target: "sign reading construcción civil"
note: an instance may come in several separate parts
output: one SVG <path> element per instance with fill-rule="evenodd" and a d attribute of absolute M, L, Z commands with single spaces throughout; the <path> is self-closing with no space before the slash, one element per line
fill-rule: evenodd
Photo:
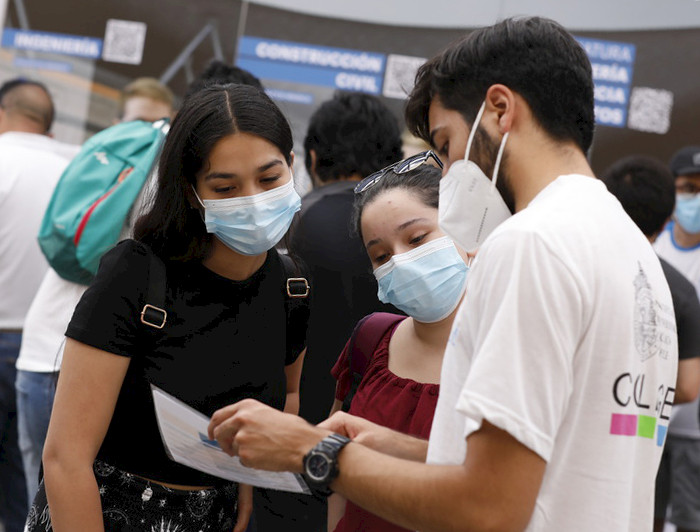
<path fill-rule="evenodd" d="M 594 85 L 595 118 L 597 124 L 618 127 L 625 127 L 627 123 L 627 113 L 636 52 L 636 46 L 632 44 L 584 38 L 576 38 L 584 48 L 591 62 Z"/>
<path fill-rule="evenodd" d="M 96 59 L 101 56 L 102 48 L 102 39 L 82 36 L 5 28 L 2 34 L 1 47 L 10 48 L 40 52 Z"/>
<path fill-rule="evenodd" d="M 324 47 L 309 44 L 250 37 L 242 37 L 239 42 L 237 65 L 264 79 L 283 81 L 328 87 L 345 90 L 377 94 L 381 92 L 386 59 L 384 54 L 338 48 Z"/>

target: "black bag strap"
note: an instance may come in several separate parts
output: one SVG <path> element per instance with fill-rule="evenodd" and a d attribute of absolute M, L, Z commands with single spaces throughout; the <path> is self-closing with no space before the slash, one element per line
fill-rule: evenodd
<path fill-rule="evenodd" d="M 141 243 L 149 258 L 148 285 L 146 298 L 146 302 L 140 314 L 140 321 L 146 325 L 157 329 L 161 329 L 165 326 L 167 319 L 167 312 L 165 309 L 166 287 L 166 281 L 167 277 L 165 263 L 146 245 Z"/>
<path fill-rule="evenodd" d="M 307 278 L 303 274 L 300 267 L 289 255 L 280 253 L 279 254 L 286 278 L 285 285 L 285 309 L 288 327 L 307 327 L 310 312 L 309 305 L 309 297 L 311 288 Z"/>

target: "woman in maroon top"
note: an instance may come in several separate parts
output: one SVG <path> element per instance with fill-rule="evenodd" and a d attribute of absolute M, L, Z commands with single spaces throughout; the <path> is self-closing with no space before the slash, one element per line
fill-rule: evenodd
<path fill-rule="evenodd" d="M 428 439 L 437 401 L 442 360 L 454 316 L 465 291 L 469 257 L 452 243 L 438 227 L 438 198 L 440 170 L 426 162 L 433 160 L 441 166 L 433 152 L 424 152 L 369 176 L 356 187 L 355 221 L 372 263 L 379 287 L 379 298 L 405 312 L 409 317 L 391 320 L 391 316 L 374 314 L 357 327 L 331 373 L 337 380 L 336 399 L 331 414 L 340 409 L 351 387 L 350 350 L 357 354 L 357 346 L 363 344 L 363 336 L 371 335 L 383 326 L 373 322 L 380 320 L 390 325 L 372 352 L 365 355 L 369 360 L 348 412 L 395 430 Z M 335 494 L 329 500 L 329 532 L 388 532 L 405 530 L 372 514 Z"/>

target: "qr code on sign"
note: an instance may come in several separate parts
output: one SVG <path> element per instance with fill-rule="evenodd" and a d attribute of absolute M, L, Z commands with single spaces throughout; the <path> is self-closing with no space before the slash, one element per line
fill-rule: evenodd
<path fill-rule="evenodd" d="M 392 54 L 388 55 L 382 94 L 386 97 L 405 99 L 414 86 L 414 82 L 416 71 L 427 60 L 424 58 Z"/>
<path fill-rule="evenodd" d="M 102 59 L 107 61 L 137 65 L 141 63 L 143 54 L 147 27 L 145 23 L 132 21 L 108 19 L 106 28 L 103 48 Z"/>
<path fill-rule="evenodd" d="M 630 107 L 628 121 L 628 127 L 635 130 L 653 133 L 664 134 L 670 129 L 671 113 L 673 105 L 673 93 L 666 90 L 641 87 L 634 87 L 630 97 Z"/>

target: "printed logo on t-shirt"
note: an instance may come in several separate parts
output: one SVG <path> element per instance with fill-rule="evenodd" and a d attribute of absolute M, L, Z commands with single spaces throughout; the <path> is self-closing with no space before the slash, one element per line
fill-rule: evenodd
<path fill-rule="evenodd" d="M 675 393 L 675 387 L 660 385 L 656 391 L 645 387 L 645 377 L 644 373 L 636 375 L 627 372 L 620 375 L 615 379 L 612 390 L 613 398 L 619 407 L 629 410 L 635 410 L 639 413 L 623 413 L 615 412 L 611 414 L 610 434 L 621 436 L 637 436 L 650 439 L 656 439 L 657 446 L 662 446 L 664 443 Z"/>
<path fill-rule="evenodd" d="M 624 372 L 613 381 L 612 393 L 618 412 L 611 413 L 610 434 L 618 436 L 635 436 L 655 440 L 658 446 L 663 446 L 665 439 L 675 392 L 674 386 L 661 384 L 657 390 L 645 385 L 646 373 Z M 643 268 L 638 262 L 638 272 L 633 281 L 635 290 L 634 335 L 635 348 L 643 363 L 656 355 L 665 360 L 670 359 L 676 333 L 673 309 L 657 300 Z M 636 413 L 619 413 L 620 408 Z"/>
<path fill-rule="evenodd" d="M 673 311 L 668 305 L 664 305 L 657 301 L 642 267 L 638 264 L 639 270 L 634 280 L 635 294 L 634 333 L 635 346 L 642 360 L 645 361 L 658 354 L 661 358 L 668 359 L 673 342 L 673 338 L 676 334 Z"/>

